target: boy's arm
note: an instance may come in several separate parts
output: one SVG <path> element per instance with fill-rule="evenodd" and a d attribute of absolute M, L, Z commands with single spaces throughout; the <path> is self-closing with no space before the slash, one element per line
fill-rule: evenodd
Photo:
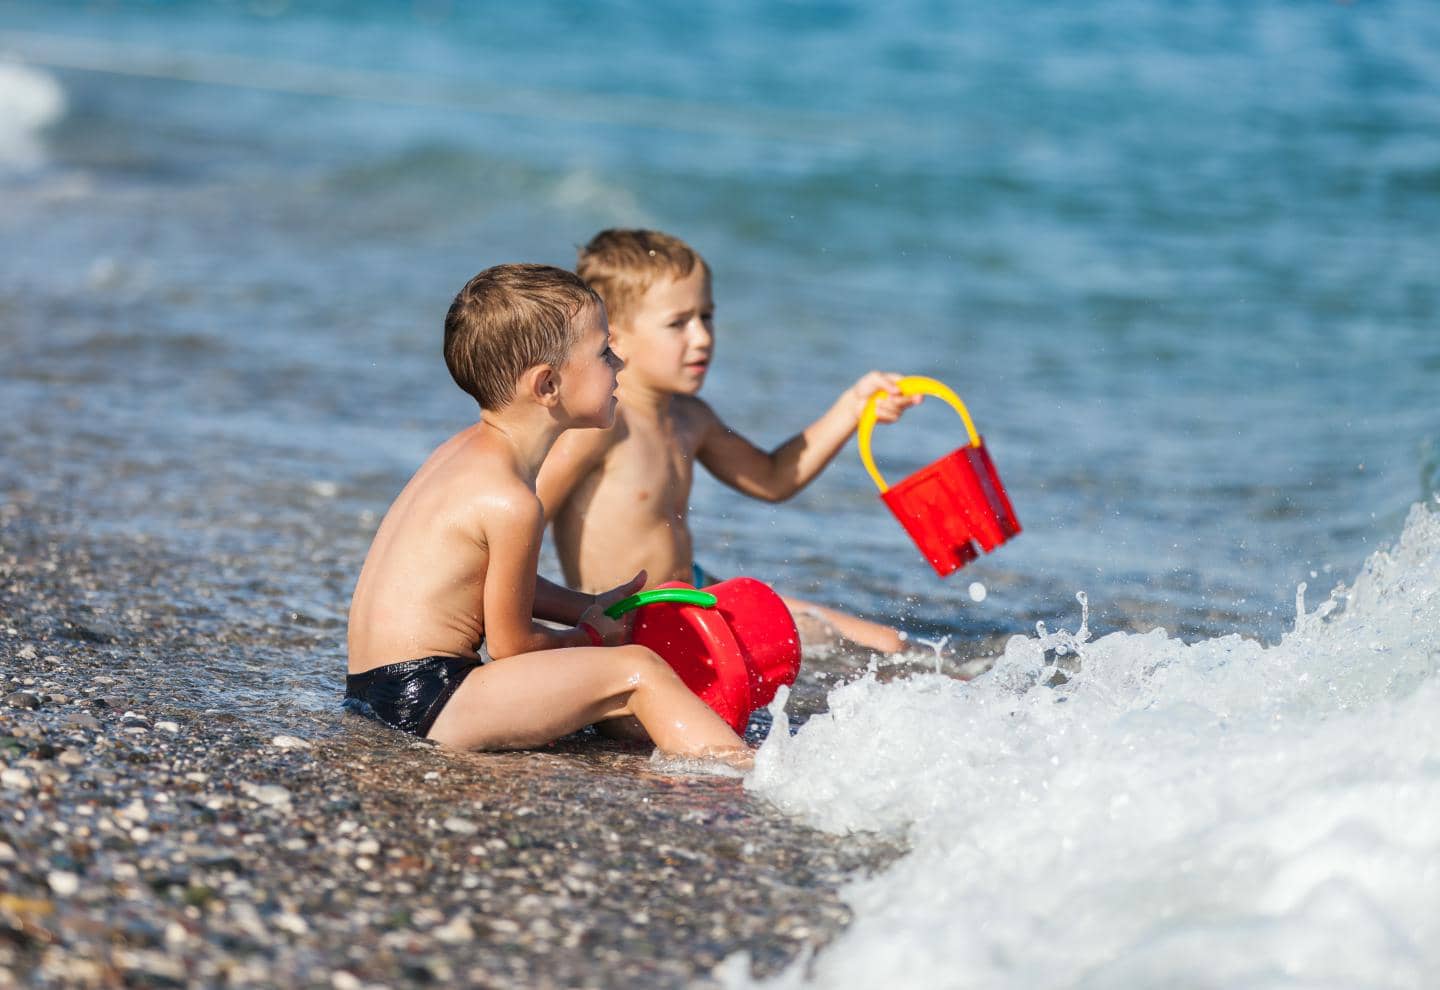
<path fill-rule="evenodd" d="M 588 609 L 598 606 L 603 609 L 639 591 L 645 584 L 646 572 L 642 570 L 635 578 L 610 590 L 593 595 L 576 591 L 540 576 L 536 577 L 536 589 L 532 610 L 535 618 L 572 625 L 577 624 Z"/>
<path fill-rule="evenodd" d="M 767 454 L 724 424 L 713 414 L 697 452 L 698 459 L 716 478 L 747 495 L 772 502 L 783 501 L 800 491 L 827 466 L 857 428 L 860 415 L 869 397 L 879 390 L 890 393 L 877 404 L 877 420 L 894 423 L 907 408 L 921 402 L 921 396 L 903 396 L 898 389 L 899 374 L 871 371 L 840 395 L 830 409 L 803 431 Z"/>
<path fill-rule="evenodd" d="M 538 559 L 544 527 L 543 511 L 538 499 L 514 497 L 496 501 L 487 507 L 485 531 L 490 554 L 483 593 L 486 647 L 494 660 L 545 649 L 596 645 L 592 630 L 609 645 L 623 641 L 625 624 L 606 619 L 598 603 L 588 606 L 580 622 L 589 626 L 555 630 L 537 624 L 532 618 L 536 589 Z"/>
<path fill-rule="evenodd" d="M 612 440 L 612 430 L 592 429 L 568 430 L 559 437 L 547 455 L 536 480 L 536 490 L 542 504 L 546 523 L 556 517 L 580 483 L 590 474 L 600 468 Z M 574 624 L 584 612 L 603 597 L 607 606 L 625 595 L 611 597 L 612 591 L 600 596 L 586 595 L 538 576 L 534 605 L 534 616 L 544 620 Z"/>
<path fill-rule="evenodd" d="M 600 467 L 622 424 L 618 423 L 610 429 L 579 429 L 567 430 L 559 436 L 544 460 L 536 480 L 536 490 L 544 509 L 544 517 L 547 522 L 555 518 L 584 479 Z"/>

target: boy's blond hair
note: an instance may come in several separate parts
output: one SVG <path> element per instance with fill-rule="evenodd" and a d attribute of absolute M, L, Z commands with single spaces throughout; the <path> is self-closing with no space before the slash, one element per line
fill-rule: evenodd
<path fill-rule="evenodd" d="M 604 299 L 610 319 L 619 325 L 627 320 L 646 291 L 663 276 L 678 279 L 688 277 L 698 265 L 708 273 L 708 267 L 702 257 L 682 240 L 661 232 L 643 229 L 608 229 L 600 232 L 579 251 L 576 273 Z"/>
<path fill-rule="evenodd" d="M 603 306 L 600 296 L 575 274 L 553 266 L 532 264 L 504 264 L 487 269 L 471 278 L 454 299 L 445 317 L 444 358 L 455 382 L 486 410 L 500 410 L 513 399 L 515 386 L 524 371 L 539 364 L 563 365 L 579 335 L 575 317 L 588 305 Z"/>

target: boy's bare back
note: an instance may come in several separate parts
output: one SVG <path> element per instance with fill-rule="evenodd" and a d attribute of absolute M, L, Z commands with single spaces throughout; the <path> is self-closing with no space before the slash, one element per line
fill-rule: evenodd
<path fill-rule="evenodd" d="M 540 503 L 516 471 L 508 452 L 497 448 L 478 423 L 449 439 L 432 453 L 395 500 L 383 520 L 366 559 L 352 601 L 349 634 L 349 671 L 356 673 L 395 661 L 432 656 L 477 657 L 486 630 L 482 593 L 489 561 L 488 526 L 499 520 L 511 520 L 528 512 L 538 527 Z"/>

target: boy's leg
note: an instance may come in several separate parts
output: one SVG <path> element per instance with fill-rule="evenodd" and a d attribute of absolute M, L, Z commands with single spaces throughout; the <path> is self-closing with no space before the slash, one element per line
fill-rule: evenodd
<path fill-rule="evenodd" d="M 898 630 L 882 624 L 873 622 L 810 602 L 782 595 L 782 599 L 795 616 L 800 629 L 802 642 L 813 637 L 818 630 L 815 623 L 804 623 L 806 616 L 812 616 L 835 634 L 872 650 L 885 653 L 899 653 L 905 648 L 905 642 Z M 810 636 L 805 635 L 807 625 L 810 629 Z"/>
<path fill-rule="evenodd" d="M 632 716 L 606 720 L 596 723 L 595 727 L 601 735 L 611 739 L 627 741 L 650 742 L 649 736 L 640 722 Z"/>
<path fill-rule="evenodd" d="M 660 658 L 642 646 L 548 650 L 494 661 L 471 671 L 442 709 L 427 737 L 445 746 L 462 749 L 507 749 L 536 747 L 599 721 L 634 716 L 661 750 L 678 755 L 703 755 L 724 751 L 749 753 L 744 743 L 719 716 L 694 695 Z"/>

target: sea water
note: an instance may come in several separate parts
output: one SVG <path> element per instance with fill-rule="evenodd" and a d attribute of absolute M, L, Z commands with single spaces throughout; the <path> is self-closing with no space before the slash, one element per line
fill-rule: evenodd
<path fill-rule="evenodd" d="M 440 324 L 452 293 L 480 267 L 508 260 L 573 263 L 575 246 L 606 225 L 652 225 L 686 237 L 711 263 L 719 309 L 716 361 L 702 394 L 726 421 L 767 447 L 799 431 L 872 366 L 942 378 L 966 400 L 1026 527 L 1018 538 L 940 582 L 885 510 L 851 447 L 789 505 L 758 504 L 700 476 L 691 521 L 704 565 L 903 626 L 917 645 L 897 668 L 811 657 L 802 687 L 833 676 L 828 713 L 766 743 L 754 792 L 821 828 L 900 834 L 912 849 L 892 870 L 853 886 L 854 930 L 792 978 L 833 983 L 893 971 L 912 984 L 1151 986 L 1157 982 L 1411 986 L 1434 969 L 1435 735 L 1433 523 L 1414 513 L 1440 490 L 1440 25 L 1428 0 L 1354 4 L 1129 0 L 1004 6 L 643 4 L 88 3 L 0 2 L 0 497 L 49 506 L 79 543 L 143 546 L 189 575 L 174 603 L 211 645 L 248 625 L 295 627 L 298 647 L 168 659 L 178 696 L 263 719 L 334 708 L 349 591 L 380 514 L 428 450 L 475 416 L 439 361 Z M 876 434 L 878 464 L 892 482 L 964 442 L 955 414 L 931 401 Z M 86 608 L 126 608 L 126 587 L 100 587 Z M 952 676 L 994 659 L 993 671 L 965 684 Z"/>
<path fill-rule="evenodd" d="M 811 718 L 793 738 L 779 727 L 766 740 L 747 786 L 810 824 L 838 833 L 879 832 L 903 837 L 911 851 L 896 866 L 847 888 L 856 921 L 837 943 L 765 986 L 868 987 L 1428 987 L 1440 970 L 1440 679 L 1440 509 L 1415 507 L 1396 546 L 1373 554 L 1358 577 L 1310 611 L 1299 593 L 1293 629 L 1272 645 L 1233 634 L 1187 644 L 1161 630 L 1090 637 L 1088 631 L 1011 638 L 989 672 L 966 683 L 926 674 L 883 685 L 866 676 L 831 692 L 829 713 Z M 723 970 L 729 986 L 749 985 L 742 957 Z"/>

